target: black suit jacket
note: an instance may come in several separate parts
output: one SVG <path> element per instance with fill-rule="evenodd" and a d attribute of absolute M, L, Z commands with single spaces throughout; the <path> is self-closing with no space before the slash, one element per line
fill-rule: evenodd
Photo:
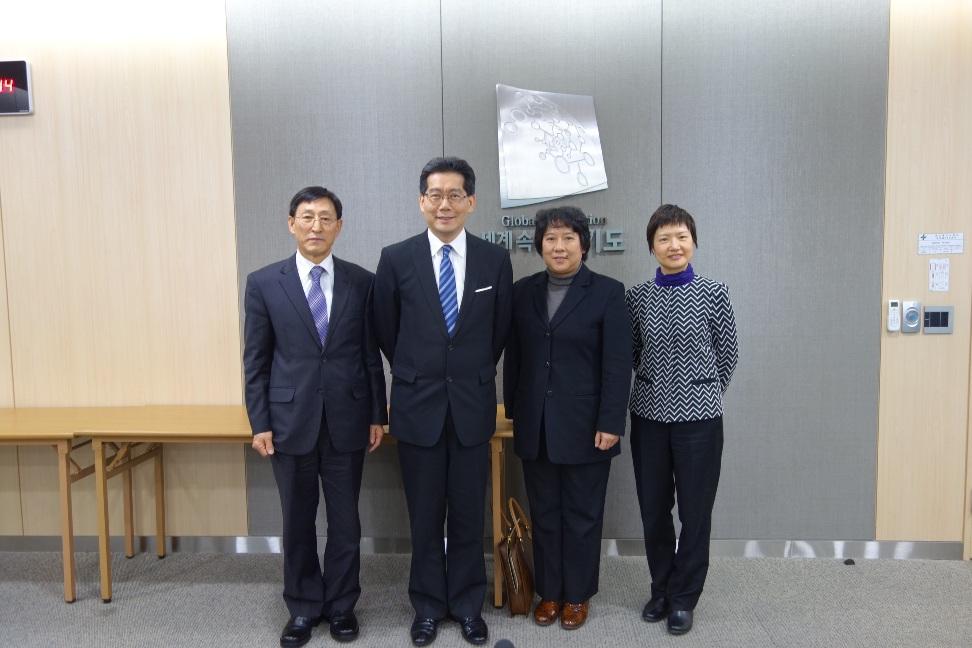
<path fill-rule="evenodd" d="M 512 269 L 508 251 L 467 233 L 467 252 L 464 291 L 454 335 L 450 340 L 440 304 L 427 231 L 418 235 L 383 249 L 376 273 L 374 295 L 375 328 L 380 346 L 390 363 L 392 373 L 390 431 L 395 437 L 412 444 L 429 447 L 436 443 L 443 430 L 447 409 L 451 409 L 457 435 L 462 445 L 471 446 L 487 442 L 495 430 L 496 402 L 495 373 L 510 327 L 512 292 Z"/>
<path fill-rule="evenodd" d="M 287 454 L 306 454 L 316 446 L 324 411 L 332 444 L 338 451 L 346 452 L 363 449 L 369 443 L 369 425 L 387 423 L 384 373 L 368 315 L 374 275 L 355 264 L 334 258 L 334 284 L 327 340 L 323 348 L 298 274 L 295 256 L 253 272 L 248 276 L 245 295 L 244 356 L 246 406 L 253 434 L 272 430 L 274 447 Z"/>
<path fill-rule="evenodd" d="M 504 400 L 507 417 L 514 420 L 514 450 L 523 459 L 537 459 L 542 421 L 547 434 L 547 453 L 552 463 L 571 464 L 588 463 L 611 458 L 620 452 L 620 443 L 605 452 L 593 447 L 596 430 L 623 436 L 631 375 L 631 337 L 625 306 L 623 285 L 616 280 L 592 272 L 583 264 L 551 321 L 547 317 L 547 273 L 541 272 L 520 280 L 514 285 L 514 322 L 504 361 Z"/>

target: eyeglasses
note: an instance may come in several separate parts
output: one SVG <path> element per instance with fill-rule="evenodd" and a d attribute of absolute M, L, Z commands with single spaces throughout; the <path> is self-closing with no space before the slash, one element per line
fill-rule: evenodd
<path fill-rule="evenodd" d="M 322 228 L 327 229 L 333 228 L 338 221 L 338 218 L 327 216 L 314 216 L 307 214 L 299 216 L 295 216 L 295 220 L 303 226 L 309 228 L 313 227 L 315 222 L 319 222 Z"/>
<path fill-rule="evenodd" d="M 437 192 L 427 192 L 423 194 L 432 206 L 438 206 L 446 198 L 451 205 L 460 204 L 464 199 L 468 198 L 468 194 L 461 192 L 456 191 L 445 194 Z"/>

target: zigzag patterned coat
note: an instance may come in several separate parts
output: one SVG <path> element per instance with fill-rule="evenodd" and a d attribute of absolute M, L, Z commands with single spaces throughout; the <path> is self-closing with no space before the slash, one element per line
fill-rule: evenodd
<path fill-rule="evenodd" d="M 719 417 L 723 414 L 722 394 L 726 391 L 738 359 L 735 320 L 727 286 L 700 275 L 696 275 L 690 283 L 680 286 L 660 286 L 651 280 L 627 290 L 625 298 L 633 336 L 633 353 L 636 378 L 628 406 L 633 413 L 647 419 L 665 423 L 695 421 Z"/>

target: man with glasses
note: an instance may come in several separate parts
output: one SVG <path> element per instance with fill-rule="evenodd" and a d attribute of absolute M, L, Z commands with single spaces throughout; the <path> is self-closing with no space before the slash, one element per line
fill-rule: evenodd
<path fill-rule="evenodd" d="M 403 480 L 410 520 L 412 552 L 409 592 L 415 615 L 410 632 L 413 645 L 424 646 L 435 640 L 439 622 L 447 616 L 459 622 L 464 639 L 478 645 L 487 642 L 489 632 L 480 612 L 487 592 L 483 541 L 486 485 L 489 468 L 488 442 L 495 430 L 496 404 L 495 373 L 510 328 L 512 300 L 512 269 L 508 251 L 467 233 L 463 225 L 476 206 L 474 169 L 459 158 L 434 158 L 421 171 L 419 205 L 428 229 L 420 234 L 383 249 L 376 274 L 374 298 L 375 327 L 380 347 L 392 366 L 390 432 L 397 438 Z M 442 532 L 444 524 L 449 545 L 446 549 Z"/>
<path fill-rule="evenodd" d="M 374 275 L 358 266 L 334 257 L 331 252 L 342 227 L 342 203 L 332 191 L 314 185 L 300 190 L 290 202 L 288 227 L 297 244 L 297 254 L 249 274 L 245 295 L 245 399 L 253 436 L 252 445 L 263 458 L 269 456 L 280 497 L 283 516 L 284 598 L 291 616 L 279 640 L 284 648 L 300 646 L 310 641 L 312 628 L 323 619 L 329 621 L 332 638 L 351 642 L 360 630 L 353 610 L 359 596 L 360 532 L 358 504 L 364 454 L 378 448 L 387 419 L 384 375 L 380 355 L 370 325 L 370 302 Z M 322 564 L 318 559 L 316 520 L 321 488 L 326 502 L 327 541 Z"/>

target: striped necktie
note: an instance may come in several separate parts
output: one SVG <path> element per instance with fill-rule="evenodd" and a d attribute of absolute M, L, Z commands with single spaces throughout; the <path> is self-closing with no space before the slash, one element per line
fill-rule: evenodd
<path fill-rule="evenodd" d="M 454 270 L 449 256 L 453 248 L 449 245 L 445 245 L 441 248 L 442 254 L 439 277 L 439 297 L 448 333 L 450 337 L 454 334 L 456 324 L 458 317 L 458 304 Z"/>
<path fill-rule="evenodd" d="M 307 296 L 308 303 L 317 328 L 322 346 L 323 347 L 327 338 L 329 322 L 326 298 L 322 289 L 320 281 L 322 274 L 326 271 L 321 266 L 314 266 L 311 270 L 311 286 Z"/>

